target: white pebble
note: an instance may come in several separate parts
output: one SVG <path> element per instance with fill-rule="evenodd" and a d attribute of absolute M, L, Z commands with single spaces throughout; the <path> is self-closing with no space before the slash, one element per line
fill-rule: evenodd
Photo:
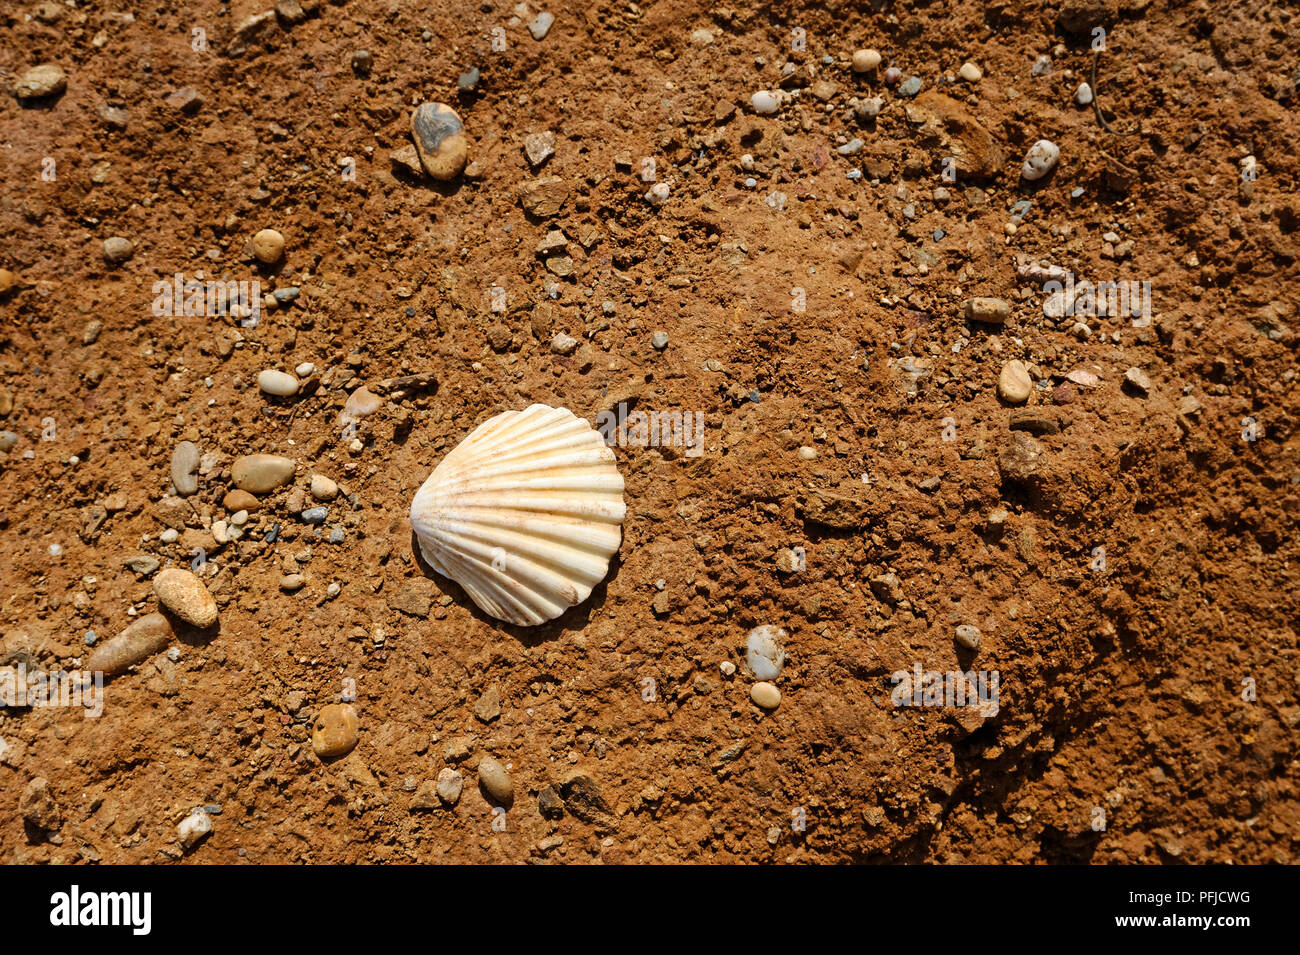
<path fill-rule="evenodd" d="M 882 59 L 881 54 L 873 49 L 859 49 L 852 55 L 852 68 L 854 72 L 861 73 L 872 72 L 878 68 Z"/>
<path fill-rule="evenodd" d="M 761 625 L 751 630 L 747 638 L 747 649 L 746 662 L 753 675 L 760 680 L 772 680 L 778 678 L 782 671 L 786 656 L 782 641 L 787 635 L 784 630 L 771 625 Z"/>
<path fill-rule="evenodd" d="M 197 809 L 177 826 L 177 833 L 184 847 L 188 849 L 211 832 L 213 827 L 211 817 L 201 809 Z"/>
<path fill-rule="evenodd" d="M 168 528 L 160 533 L 160 540 L 165 543 L 173 543 L 177 541 L 179 537 L 179 532 L 173 528 Z"/>
<path fill-rule="evenodd" d="M 653 185 L 644 196 L 645 200 L 654 206 L 658 207 L 664 205 L 669 199 L 671 192 L 669 184 L 661 182 Z"/>
<path fill-rule="evenodd" d="M 982 72 L 978 66 L 972 62 L 968 61 L 962 65 L 959 71 L 959 75 L 962 80 L 973 83 L 979 81 L 982 77 Z"/>
<path fill-rule="evenodd" d="M 1058 146 L 1048 140 L 1039 140 L 1030 147 L 1022 166 L 1022 177 L 1029 181 L 1035 181 L 1043 178 L 1055 167 L 1058 161 L 1060 151 Z"/>
<path fill-rule="evenodd" d="M 751 98 L 751 105 L 756 113 L 766 115 L 776 113 L 779 107 L 779 102 L 776 96 L 770 91 L 763 90 L 753 94 Z"/>
<path fill-rule="evenodd" d="M 749 171 L 753 169 L 755 164 L 754 157 L 750 154 L 747 153 L 742 155 L 740 160 L 740 164 L 743 170 Z"/>
<path fill-rule="evenodd" d="M 296 394 L 299 388 L 299 380 L 288 373 L 270 369 L 265 369 L 257 375 L 257 384 L 260 390 L 269 394 L 279 396 L 290 396 Z"/>
<path fill-rule="evenodd" d="M 314 373 L 316 369 L 314 364 L 310 362 L 304 362 L 295 367 L 295 373 L 300 378 L 305 378 L 310 376 Z"/>
<path fill-rule="evenodd" d="M 1093 100 L 1093 92 L 1091 87 L 1086 81 L 1079 84 L 1074 95 L 1074 99 L 1079 105 L 1084 106 L 1090 105 Z"/>

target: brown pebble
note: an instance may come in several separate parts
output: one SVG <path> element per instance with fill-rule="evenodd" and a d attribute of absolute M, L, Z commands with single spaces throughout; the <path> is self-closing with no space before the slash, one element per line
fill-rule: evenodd
<path fill-rule="evenodd" d="M 452 108 L 441 103 L 424 103 L 414 110 L 411 120 L 411 129 L 413 141 L 424 169 L 434 179 L 448 181 L 457 178 L 465 168 L 468 156 L 468 144 L 460 117 Z"/>
<path fill-rule="evenodd" d="M 92 650 L 85 662 L 85 669 L 92 672 L 99 671 L 111 676 L 122 672 L 164 649 L 173 639 L 175 633 L 171 622 L 161 613 L 152 613 L 138 619 L 119 634 L 97 646 Z"/>
<path fill-rule="evenodd" d="M 215 601 L 201 581 L 191 572 L 177 568 L 169 568 L 160 572 L 153 580 L 153 590 L 160 604 L 183 621 L 201 629 L 209 628 L 217 622 L 218 612 Z"/>
<path fill-rule="evenodd" d="M 359 723 L 356 711 L 349 703 L 327 705 L 321 709 L 313 723 L 312 736 L 312 743 L 315 753 L 323 759 L 343 756 L 355 747 L 359 738 Z"/>
<path fill-rule="evenodd" d="M 260 506 L 260 502 L 253 494 L 241 489 L 236 489 L 227 493 L 224 497 L 222 503 L 226 511 L 232 514 L 242 510 L 251 513 L 257 511 Z"/>

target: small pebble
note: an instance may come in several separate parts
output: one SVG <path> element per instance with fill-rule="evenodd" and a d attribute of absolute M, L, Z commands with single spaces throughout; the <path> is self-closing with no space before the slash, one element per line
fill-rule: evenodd
<path fill-rule="evenodd" d="M 160 540 L 165 543 L 175 543 L 179 537 L 179 531 L 173 528 L 167 528 L 160 535 Z"/>
<path fill-rule="evenodd" d="M 310 492 L 317 501 L 330 501 L 336 498 L 339 492 L 339 488 L 336 482 L 323 475 L 313 474 L 310 485 Z"/>
<path fill-rule="evenodd" d="M 481 786 L 490 797 L 499 804 L 508 805 L 512 802 L 514 793 L 513 783 L 503 764 L 491 756 L 484 756 L 478 765 L 478 776 Z"/>
<path fill-rule="evenodd" d="M 187 497 L 197 492 L 199 484 L 198 471 L 201 462 L 199 448 L 191 441 L 182 441 L 174 448 L 170 464 L 170 477 L 178 495 L 182 497 Z"/>
<path fill-rule="evenodd" d="M 910 97 L 914 97 L 919 93 L 924 83 L 920 77 L 913 75 L 899 85 L 898 92 L 900 96 Z"/>
<path fill-rule="evenodd" d="M 755 677 L 760 680 L 775 680 L 781 675 L 786 657 L 783 642 L 787 635 L 784 630 L 772 625 L 760 625 L 749 632 L 746 643 L 746 664 Z"/>
<path fill-rule="evenodd" d="M 62 93 L 66 88 L 66 75 L 62 69 L 56 65 L 47 63 L 36 66 L 23 73 L 14 85 L 14 95 L 21 101 L 26 102 L 38 100 Z"/>
<path fill-rule="evenodd" d="M 477 91 L 481 78 L 481 73 L 478 67 L 473 67 L 460 74 L 457 83 L 458 91 L 463 94 L 469 94 Z"/>
<path fill-rule="evenodd" d="M 524 141 L 524 151 L 527 159 L 534 170 L 540 168 L 555 152 L 556 137 L 552 131 L 547 131 L 528 135 Z"/>
<path fill-rule="evenodd" d="M 982 78 L 982 71 L 975 63 L 966 61 L 959 70 L 959 75 L 962 80 L 971 83 L 979 82 Z"/>
<path fill-rule="evenodd" d="M 213 824 L 208 814 L 201 809 L 197 809 L 177 825 L 177 834 L 184 848 L 188 850 L 212 832 Z"/>
<path fill-rule="evenodd" d="M 252 241 L 252 250 L 256 259 L 265 264 L 273 264 L 279 261 L 283 254 L 285 242 L 283 235 L 275 229 L 266 228 L 261 230 L 254 235 Z"/>
<path fill-rule="evenodd" d="M 766 710 L 774 710 L 780 705 L 782 698 L 781 692 L 773 683 L 763 681 L 753 684 L 750 692 L 751 700 L 760 707 Z"/>
<path fill-rule="evenodd" d="M 751 97 L 751 105 L 756 114 L 767 115 L 774 114 L 778 111 L 779 105 L 778 99 L 771 91 L 763 90 L 754 93 Z"/>
<path fill-rule="evenodd" d="M 361 49 L 353 52 L 351 59 L 351 66 L 353 70 L 358 76 L 365 77 L 369 76 L 373 67 L 373 55 L 367 50 Z"/>
<path fill-rule="evenodd" d="M 671 190 L 668 184 L 663 182 L 653 184 L 644 196 L 645 200 L 653 206 L 659 207 L 665 204 L 668 200 L 671 194 Z"/>
<path fill-rule="evenodd" d="M 902 79 L 902 71 L 896 67 L 891 67 L 886 69 L 883 75 L 883 80 L 885 84 L 892 87 L 898 85 Z"/>
<path fill-rule="evenodd" d="M 294 475 L 295 462 L 291 459 L 280 456 L 267 454 L 249 454 L 236 459 L 231 468 L 231 477 L 237 488 L 255 494 L 266 493 L 290 481 Z"/>
<path fill-rule="evenodd" d="M 267 394 L 284 397 L 291 396 L 297 393 L 301 384 L 295 376 L 284 372 L 267 368 L 259 373 L 256 380 L 259 389 Z"/>
<path fill-rule="evenodd" d="M 314 364 L 309 362 L 304 362 L 295 367 L 295 374 L 300 378 L 305 378 L 309 377 L 314 373 L 316 369 Z"/>
<path fill-rule="evenodd" d="M 1074 97 L 1076 103 L 1081 106 L 1089 106 L 1093 101 L 1094 95 L 1090 84 L 1086 82 L 1081 82 L 1075 92 Z"/>
<path fill-rule="evenodd" d="M 432 178 L 442 181 L 454 180 L 463 172 L 468 160 L 468 141 L 461 119 L 454 109 L 444 104 L 435 102 L 422 104 L 413 111 L 411 119 L 411 133 L 422 167 Z"/>
<path fill-rule="evenodd" d="M 106 262 L 112 265 L 118 265 L 130 259 L 134 251 L 134 245 L 130 240 L 119 236 L 114 236 L 102 241 L 102 254 Z"/>
<path fill-rule="evenodd" d="M 302 511 L 300 517 L 303 522 L 310 524 L 321 524 L 325 522 L 328 517 L 328 508 L 323 506 L 315 506 Z"/>
<path fill-rule="evenodd" d="M 1136 367 L 1130 367 L 1125 373 L 1125 382 L 1133 388 L 1145 395 L 1151 390 L 1151 382 L 1148 376 L 1140 369 Z"/>
<path fill-rule="evenodd" d="M 1022 165 L 1022 177 L 1028 181 L 1037 181 L 1047 175 L 1056 165 L 1059 159 L 1059 147 L 1047 140 L 1038 140 L 1030 148 Z"/>
<path fill-rule="evenodd" d="M 154 577 L 152 586 L 159 603 L 181 620 L 201 629 L 209 628 L 217 622 L 218 612 L 215 600 L 200 580 L 191 572 L 177 568 L 167 568 Z"/>
<path fill-rule="evenodd" d="M 1028 400 L 1033 388 L 1032 380 L 1028 370 L 1023 362 L 1017 359 L 1009 361 L 1003 365 L 998 382 L 998 393 L 1006 401 L 1011 404 L 1021 404 Z"/>
<path fill-rule="evenodd" d="M 669 336 L 667 332 L 663 331 L 656 331 L 652 336 L 651 341 L 652 347 L 657 350 L 661 351 L 665 349 L 669 343 Z"/>
<path fill-rule="evenodd" d="M 535 40 L 540 41 L 545 38 L 555 21 L 554 15 L 548 12 L 542 12 L 532 21 L 528 25 L 528 29 Z"/>
<path fill-rule="evenodd" d="M 1004 325 L 1010 316 L 1010 305 L 1002 299 L 988 297 L 977 297 L 966 301 L 965 314 L 968 320 L 982 323 Z"/>
<path fill-rule="evenodd" d="M 957 643 L 966 648 L 972 650 L 977 650 L 980 644 L 981 634 L 980 629 L 972 625 L 967 624 L 963 624 L 956 627 L 955 634 L 955 638 Z"/>
<path fill-rule="evenodd" d="M 449 767 L 443 767 L 439 772 L 437 778 L 437 793 L 444 805 L 453 806 L 459 801 L 463 787 L 463 778 L 460 773 Z"/>
<path fill-rule="evenodd" d="M 728 660 L 720 662 L 720 671 L 724 677 L 730 677 L 734 675 L 736 671 L 736 665 Z"/>
<path fill-rule="evenodd" d="M 333 758 L 345 755 L 355 747 L 359 738 L 359 723 L 356 711 L 350 703 L 328 704 L 322 708 L 313 722 L 312 735 L 313 750 L 322 759 Z"/>
<path fill-rule="evenodd" d="M 279 587 L 283 592 L 290 593 L 295 592 L 303 587 L 306 582 L 305 576 L 301 574 L 296 573 L 284 575 L 280 578 Z"/>
<path fill-rule="evenodd" d="M 852 70 L 857 73 L 866 73 L 874 71 L 878 68 L 882 60 L 881 54 L 873 49 L 859 49 L 852 54 Z"/>

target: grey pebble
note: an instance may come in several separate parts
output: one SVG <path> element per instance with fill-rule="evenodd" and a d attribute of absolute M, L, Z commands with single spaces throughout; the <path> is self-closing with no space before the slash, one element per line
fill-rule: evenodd
<path fill-rule="evenodd" d="M 458 90 L 463 93 L 472 93 L 477 91 L 480 82 L 481 74 L 479 68 L 474 67 L 460 74 L 458 81 Z"/>
<path fill-rule="evenodd" d="M 651 341 L 652 347 L 661 351 L 665 349 L 669 342 L 669 334 L 663 331 L 657 331 L 652 336 Z"/>
<path fill-rule="evenodd" d="M 171 459 L 170 470 L 171 481 L 180 497 L 188 497 L 198 491 L 198 477 L 197 473 L 200 463 L 200 452 L 196 445 L 189 441 L 182 441 L 175 448 Z"/>
<path fill-rule="evenodd" d="M 345 539 L 345 529 L 341 526 L 335 526 L 329 533 L 328 541 L 332 544 L 342 544 Z"/>
<path fill-rule="evenodd" d="M 315 506 L 302 511 L 300 517 L 303 522 L 310 524 L 322 524 L 328 518 L 328 508 L 324 506 Z"/>
<path fill-rule="evenodd" d="M 278 304 L 286 304 L 292 302 L 298 298 L 300 294 L 300 287 L 287 287 L 275 289 L 272 293 L 273 297 Z"/>
<path fill-rule="evenodd" d="M 552 26 L 555 20 L 555 16 L 548 12 L 541 12 L 533 21 L 528 24 L 528 28 L 534 39 L 539 41 L 545 38 Z"/>
<path fill-rule="evenodd" d="M 901 83 L 898 88 L 898 92 L 900 96 L 909 97 L 914 97 L 921 91 L 923 83 L 920 77 L 912 75 Z"/>

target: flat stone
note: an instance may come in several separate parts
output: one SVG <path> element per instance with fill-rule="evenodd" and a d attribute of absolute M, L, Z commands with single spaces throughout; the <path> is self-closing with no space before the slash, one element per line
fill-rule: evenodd
<path fill-rule="evenodd" d="M 127 110 L 121 108 L 106 106 L 100 106 L 98 114 L 101 121 L 112 130 L 119 131 L 125 130 L 128 122 L 129 115 Z"/>
<path fill-rule="evenodd" d="M 484 756 L 481 760 L 478 767 L 478 776 L 481 787 L 490 798 L 501 805 L 509 805 L 513 800 L 514 790 L 513 783 L 504 765 L 496 759 L 490 756 Z"/>
<path fill-rule="evenodd" d="M 60 94 L 66 90 L 66 74 L 58 65 L 46 63 L 36 66 L 23 73 L 14 85 L 14 94 L 21 102 L 29 102 Z"/>
<path fill-rule="evenodd" d="M 432 178 L 442 181 L 454 180 L 463 172 L 468 160 L 468 142 L 460 116 L 449 106 L 437 102 L 420 104 L 413 112 L 411 119 L 411 131 L 414 144 L 424 169 Z"/>
<path fill-rule="evenodd" d="M 550 346 L 552 352 L 559 355 L 570 355 L 577 349 L 580 344 L 580 340 L 562 332 L 558 332 L 552 339 Z"/>
<path fill-rule="evenodd" d="M 313 722 L 312 733 L 313 749 L 317 756 L 323 759 L 335 758 L 345 755 L 354 749 L 359 739 L 359 721 L 356 711 L 352 705 L 345 703 L 324 705 Z"/>
<path fill-rule="evenodd" d="M 527 160 L 534 169 L 540 168 L 554 153 L 556 138 L 552 131 L 547 130 L 543 132 L 530 134 L 524 140 L 524 150 Z"/>
<path fill-rule="evenodd" d="M 302 588 L 306 584 L 306 579 L 304 575 L 299 573 L 285 574 L 280 578 L 278 586 L 283 592 L 292 593 Z"/>
<path fill-rule="evenodd" d="M 1125 384 L 1132 389 L 1137 391 L 1144 395 L 1150 392 L 1152 386 L 1149 377 L 1140 369 L 1136 367 L 1130 367 L 1125 373 Z"/>
<path fill-rule="evenodd" d="M 192 441 L 182 441 L 174 448 L 170 464 L 170 477 L 177 494 L 183 498 L 197 493 L 199 482 L 197 472 L 201 463 L 199 449 Z"/>
<path fill-rule="evenodd" d="M 135 555 L 123 561 L 123 566 L 135 573 L 145 577 L 154 573 L 160 566 L 160 561 L 151 555 Z"/>
<path fill-rule="evenodd" d="M 164 100 L 169 107 L 187 115 L 194 115 L 202 106 L 204 101 L 202 96 L 193 87 L 182 87 L 168 94 Z"/>
<path fill-rule="evenodd" d="M 423 177 L 426 173 L 420 160 L 418 152 L 413 144 L 406 144 L 390 152 L 389 156 L 390 162 L 417 177 Z"/>
<path fill-rule="evenodd" d="M 1060 421 L 1050 413 L 1031 408 L 1013 410 L 1009 417 L 1009 428 L 1013 431 L 1023 431 L 1039 436 L 1059 433 L 1061 429 Z"/>
<path fill-rule="evenodd" d="M 252 493 L 263 494 L 287 483 L 293 478 L 295 463 L 292 459 L 270 454 L 249 454 L 236 459 L 232 467 L 232 480 L 239 489 Z"/>
<path fill-rule="evenodd" d="M 522 189 L 520 195 L 521 207 L 530 215 L 539 218 L 548 218 L 558 215 L 570 193 L 569 182 L 559 177 L 544 177 L 526 184 Z"/>
<path fill-rule="evenodd" d="M 216 602 L 201 581 L 191 572 L 177 568 L 169 568 L 160 572 L 153 580 L 153 591 L 160 604 L 181 620 L 201 629 L 210 627 L 217 622 L 218 614 Z"/>
<path fill-rule="evenodd" d="M 476 718 L 485 723 L 490 723 L 499 717 L 501 712 L 500 702 L 501 696 L 500 688 L 494 685 L 483 694 L 474 706 L 474 711 Z"/>

